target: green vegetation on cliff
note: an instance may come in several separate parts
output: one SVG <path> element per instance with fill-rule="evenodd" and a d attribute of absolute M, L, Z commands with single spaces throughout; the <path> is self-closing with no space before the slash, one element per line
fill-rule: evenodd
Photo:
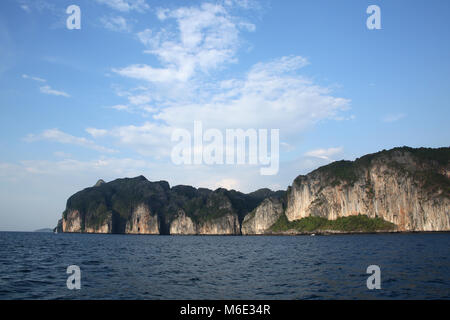
<path fill-rule="evenodd" d="M 126 226 L 133 223 L 132 215 L 138 205 L 144 205 L 148 208 L 151 216 L 158 215 L 159 229 L 162 234 L 168 234 L 172 221 L 177 218 L 181 209 L 195 224 L 217 219 L 229 214 L 237 215 L 240 225 L 246 216 L 254 215 L 254 211 L 266 198 L 277 198 L 285 210 L 294 185 L 317 185 L 311 206 L 312 216 L 301 220 L 289 222 L 284 214 L 272 227 L 272 231 L 298 230 L 308 232 L 324 230 L 350 231 L 362 231 L 393 230 L 395 226 L 381 219 L 364 216 L 352 216 L 330 221 L 316 216 L 326 216 L 329 209 L 328 198 L 321 193 L 327 186 L 337 186 L 336 190 L 345 196 L 346 185 L 356 185 L 362 188 L 360 195 L 366 195 L 369 201 L 384 191 L 375 189 L 371 178 L 374 172 L 381 178 L 392 176 L 392 181 L 400 181 L 406 185 L 417 187 L 424 199 L 435 199 L 439 201 L 446 197 L 450 197 L 450 180 L 448 176 L 450 165 L 450 148 L 417 148 L 401 147 L 366 155 L 353 161 L 338 161 L 319 168 L 307 175 L 298 176 L 288 191 L 272 191 L 268 189 L 262 189 L 246 194 L 238 191 L 222 189 L 213 190 L 180 185 L 171 188 L 166 181 L 152 182 L 143 177 L 119 179 L 106 183 L 101 179 L 93 186 L 76 193 L 68 199 L 66 209 L 63 214 L 63 219 L 67 221 L 68 213 L 78 211 L 71 217 L 78 222 L 82 233 L 88 228 L 95 230 L 106 223 L 110 224 L 112 233 L 124 233 Z M 59 221 L 57 229 L 61 230 L 63 221 Z"/>
<path fill-rule="evenodd" d="M 184 198 L 179 203 L 180 206 L 193 221 L 198 222 L 204 222 L 213 220 L 224 216 L 231 213 L 237 214 L 240 222 L 242 222 L 245 216 L 259 205 L 266 197 L 275 197 L 277 198 L 284 197 L 285 191 L 272 191 L 268 189 L 261 189 L 251 193 L 247 194 L 233 190 L 228 190 L 221 188 L 214 191 L 206 189 L 193 189 L 191 193 L 183 192 Z M 172 194 L 171 200 L 175 197 L 179 197 L 180 193 L 179 187 L 175 187 L 171 190 L 176 191 L 176 195 Z"/>
<path fill-rule="evenodd" d="M 450 196 L 450 180 L 441 172 L 439 172 L 439 168 L 450 167 L 450 148 L 446 147 L 440 148 L 421 148 L 399 147 L 363 156 L 353 161 L 342 160 L 334 162 L 319 168 L 310 173 L 310 175 L 322 175 L 326 183 L 334 186 L 342 184 L 352 185 L 357 181 L 365 176 L 369 167 L 375 162 L 381 162 L 398 173 L 412 177 L 423 188 L 432 193 L 441 192 L 446 196 Z M 305 176 L 300 176 L 294 181 L 299 184 Z"/>
<path fill-rule="evenodd" d="M 214 191 L 203 188 L 198 189 L 190 186 L 176 186 L 171 188 L 166 181 L 152 182 L 142 176 L 133 178 L 118 179 L 107 183 L 100 181 L 94 186 L 76 193 L 68 199 L 66 209 L 63 214 L 63 218 L 67 220 L 67 213 L 71 210 L 76 210 L 80 213 L 82 229 L 91 228 L 96 229 L 110 220 L 114 233 L 124 233 L 126 222 L 133 223 L 130 218 L 133 211 L 137 206 L 143 204 L 148 206 L 152 215 L 159 215 L 163 232 L 167 232 L 171 221 L 176 218 L 180 209 L 196 223 L 208 221 L 223 217 L 228 214 L 236 214 L 241 222 L 245 215 L 256 207 L 268 196 L 283 197 L 286 192 L 282 191 L 274 192 L 268 189 L 262 189 L 249 194 L 245 194 L 237 191 L 220 188 Z"/>
<path fill-rule="evenodd" d="M 79 210 L 82 220 L 82 228 L 92 227 L 96 228 L 102 224 L 108 219 L 112 219 L 112 226 L 115 231 L 120 232 L 125 228 L 126 221 L 129 219 L 133 209 L 140 204 L 147 204 L 152 211 L 157 214 L 161 212 L 163 206 L 167 201 L 166 191 L 169 190 L 169 185 L 166 181 L 155 182 L 151 182 L 142 176 L 133 178 L 118 179 L 108 183 L 98 183 L 93 187 L 87 188 L 75 194 L 68 199 L 66 209 L 63 215 L 66 218 L 68 210 Z"/>
<path fill-rule="evenodd" d="M 360 232 L 391 231 L 396 229 L 395 225 L 380 218 L 370 218 L 365 215 L 358 215 L 346 217 L 342 217 L 335 220 L 329 220 L 325 218 L 312 216 L 293 221 L 289 221 L 285 215 L 282 215 L 271 228 L 271 231 L 276 232 L 281 232 L 291 230 L 302 232 L 314 232 L 327 231 Z"/>

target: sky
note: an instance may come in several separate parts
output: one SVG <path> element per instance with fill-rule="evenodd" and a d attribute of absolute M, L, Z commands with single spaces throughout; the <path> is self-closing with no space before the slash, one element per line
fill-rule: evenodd
<path fill-rule="evenodd" d="M 249 192 L 265 187 L 285 190 L 296 177 L 336 160 L 352 160 L 363 155 L 398 146 L 425 147 L 449 146 L 450 56 L 449 1 L 317 0 L 313 1 L 225 0 L 206 1 L 108 0 L 1 0 L 0 5 L 0 231 L 31 230 L 55 226 L 63 211 L 68 197 L 79 190 L 94 185 L 98 179 L 109 181 L 119 178 L 143 175 L 151 181 L 166 180 L 173 186 L 181 184 L 214 189 L 221 187 Z M 201 121 L 205 129 L 216 129 L 224 133 L 228 129 L 280 129 L 279 169 L 276 175 L 260 175 L 260 165 L 217 164 L 177 165 L 171 159 L 173 130 L 182 128 L 192 132 L 194 121 Z M 68 29 L 66 9 L 71 5 L 79 6 L 81 14 L 80 29 Z M 366 23 L 370 15 L 366 11 L 371 4 L 380 7 L 381 29 L 368 29 Z"/>

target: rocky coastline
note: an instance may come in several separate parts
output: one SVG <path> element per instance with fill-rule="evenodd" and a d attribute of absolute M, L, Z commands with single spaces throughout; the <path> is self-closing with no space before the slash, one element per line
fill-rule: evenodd
<path fill-rule="evenodd" d="M 338 161 L 319 168 L 308 174 L 298 176 L 285 192 L 262 189 L 247 194 L 221 188 L 213 190 L 188 186 L 171 186 L 165 181 L 151 182 L 142 176 L 115 180 L 107 183 L 100 179 L 94 186 L 76 193 L 68 199 L 66 208 L 54 231 L 69 233 L 95 233 L 169 235 L 313 235 L 394 232 L 435 232 L 450 231 L 450 148 L 415 148 L 403 147 L 370 154 L 352 161 Z"/>

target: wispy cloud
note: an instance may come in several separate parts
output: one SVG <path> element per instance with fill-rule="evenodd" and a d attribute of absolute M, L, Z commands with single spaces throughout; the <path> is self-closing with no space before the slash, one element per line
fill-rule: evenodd
<path fill-rule="evenodd" d="M 26 75 L 28 74 L 24 74 L 23 73 L 22 78 L 27 79 L 33 80 L 39 82 L 46 82 L 46 80 L 42 78 L 32 76 Z"/>
<path fill-rule="evenodd" d="M 69 97 L 71 96 L 67 93 L 63 91 L 60 91 L 52 89 L 49 85 L 44 86 L 40 87 L 40 91 L 45 94 L 59 96 Z"/>
<path fill-rule="evenodd" d="M 108 131 L 103 129 L 89 128 L 88 127 L 85 131 L 91 135 L 92 137 L 96 138 L 104 136 L 108 134 Z"/>
<path fill-rule="evenodd" d="M 50 85 L 44 85 L 39 88 L 41 93 L 58 96 L 70 97 L 71 96 L 67 93 L 66 92 L 53 89 Z M 28 74 L 23 74 L 21 78 L 31 80 L 42 83 L 46 83 L 47 81 L 48 80 L 39 77 L 27 75 Z"/>
<path fill-rule="evenodd" d="M 394 114 L 389 114 L 383 117 L 382 120 L 383 122 L 390 123 L 398 121 L 406 117 L 406 114 L 402 113 L 398 113 Z"/>
<path fill-rule="evenodd" d="M 105 28 L 112 31 L 119 32 L 131 32 L 132 29 L 131 26 L 125 18 L 121 16 L 114 16 L 110 17 L 104 17 L 100 18 L 100 21 Z"/>
<path fill-rule="evenodd" d="M 317 149 L 306 152 L 304 155 L 308 157 L 313 157 L 331 161 L 333 156 L 340 154 L 342 154 L 343 150 L 343 147 L 334 147 L 336 148 L 321 149 Z"/>
<path fill-rule="evenodd" d="M 128 97 L 129 101 L 132 105 L 143 105 L 148 103 L 152 101 L 152 99 L 150 95 L 148 94 L 138 94 L 136 95 L 131 95 Z"/>
<path fill-rule="evenodd" d="M 125 105 L 116 105 L 109 107 L 113 109 L 115 110 L 122 111 L 130 111 L 131 108 L 129 106 Z"/>
<path fill-rule="evenodd" d="M 138 126 L 135 125 L 121 126 L 110 129 L 87 128 L 86 130 L 93 138 L 106 137 L 112 137 L 121 147 L 129 148 L 144 156 L 150 156 L 157 159 L 159 159 L 170 156 L 171 144 L 171 139 L 172 128 L 166 125 L 163 125 L 150 122 L 146 122 L 142 125 Z"/>
<path fill-rule="evenodd" d="M 21 4 L 20 6 L 22 10 L 23 10 L 28 13 L 32 12 L 31 11 L 30 7 L 26 4 Z"/>
<path fill-rule="evenodd" d="M 30 134 L 26 136 L 24 140 L 28 142 L 32 142 L 42 140 L 52 141 L 64 144 L 69 144 L 83 147 L 91 149 L 97 151 L 107 153 L 112 153 L 116 151 L 99 145 L 92 141 L 82 137 L 78 137 L 68 134 L 57 129 L 48 129 L 39 134 L 35 135 L 36 134 Z"/>
<path fill-rule="evenodd" d="M 97 3 L 104 4 L 115 10 L 117 10 L 123 12 L 129 12 L 134 10 L 139 12 L 143 12 L 149 9 L 150 7 L 146 2 L 145 0 L 96 0 Z"/>

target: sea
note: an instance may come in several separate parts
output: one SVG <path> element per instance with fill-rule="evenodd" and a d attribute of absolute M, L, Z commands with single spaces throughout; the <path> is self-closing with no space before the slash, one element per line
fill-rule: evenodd
<path fill-rule="evenodd" d="M 355 235 L 297 236 L 165 236 L 131 235 L 68 234 L 13 232 L 0 232 L 0 299 L 184 299 L 244 299 L 248 300 L 315 299 L 450 299 L 450 233 L 361 234 Z M 379 281 L 379 288 L 373 288 L 375 275 Z M 79 288 L 73 286 L 77 281 Z"/>

